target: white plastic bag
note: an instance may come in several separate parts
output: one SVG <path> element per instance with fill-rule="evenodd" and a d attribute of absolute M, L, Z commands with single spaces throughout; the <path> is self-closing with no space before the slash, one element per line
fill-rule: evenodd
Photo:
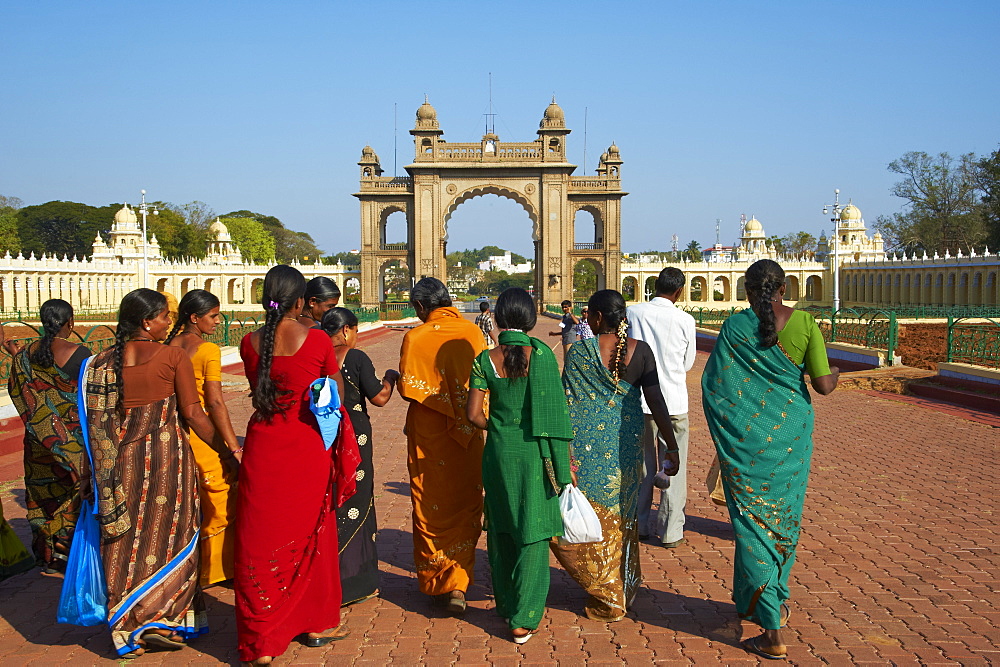
<path fill-rule="evenodd" d="M 603 535 L 599 518 L 582 492 L 572 484 L 567 484 L 560 495 L 560 509 L 564 526 L 563 542 L 576 544 L 598 542 L 602 541 Z"/>

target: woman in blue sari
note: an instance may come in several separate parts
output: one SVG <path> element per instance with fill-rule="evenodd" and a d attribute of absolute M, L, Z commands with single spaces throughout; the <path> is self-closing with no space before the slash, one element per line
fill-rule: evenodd
<path fill-rule="evenodd" d="M 617 621 L 623 619 L 641 583 L 638 547 L 638 488 L 643 468 L 643 455 L 640 438 L 644 429 L 644 418 L 640 398 L 641 391 L 664 440 L 667 455 L 662 467 L 669 476 L 678 472 L 678 447 L 674 438 L 665 401 L 661 393 L 653 353 L 645 342 L 627 337 L 626 305 L 621 294 L 613 290 L 600 290 L 589 299 L 588 322 L 596 337 L 579 341 L 570 347 L 564 364 L 563 379 L 574 435 L 572 454 L 576 469 L 577 485 L 592 505 L 601 522 L 603 537 L 602 542 L 582 544 L 552 543 L 552 550 L 564 568 L 590 595 L 584 611 L 589 618 L 604 621 Z"/>
<path fill-rule="evenodd" d="M 740 617 L 755 621 L 765 632 L 742 643 L 744 649 L 766 659 L 783 659 L 788 655 L 780 630 L 789 620 L 787 580 L 794 561 L 811 460 L 814 413 L 804 377 L 808 373 L 814 390 L 826 396 L 836 388 L 839 370 L 829 366 L 823 338 L 812 316 L 780 304 L 785 291 L 784 271 L 772 260 L 760 260 L 747 268 L 744 285 L 751 307 L 726 319 L 702 378 L 704 412 L 718 453 L 724 490 L 735 535 L 733 599 Z"/>

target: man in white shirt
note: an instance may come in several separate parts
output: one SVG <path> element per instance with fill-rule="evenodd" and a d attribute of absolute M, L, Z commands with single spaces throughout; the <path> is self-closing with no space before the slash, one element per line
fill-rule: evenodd
<path fill-rule="evenodd" d="M 684 515 L 687 493 L 686 469 L 688 448 L 688 402 L 686 374 L 693 366 L 696 350 L 695 319 L 675 306 L 685 284 L 685 276 L 678 268 L 668 267 L 661 271 L 655 283 L 656 296 L 649 302 L 632 306 L 627 309 L 630 337 L 645 341 L 651 348 L 655 357 L 660 388 L 666 402 L 679 452 L 679 470 L 675 476 L 668 477 L 669 486 L 661 492 L 654 534 L 658 536 L 664 547 L 673 548 L 683 543 Z M 639 490 L 638 507 L 638 524 L 640 537 L 649 537 L 649 522 L 653 491 L 653 480 L 664 458 L 666 445 L 657 438 L 657 429 L 644 399 L 645 427 L 643 441 L 645 474 Z"/>

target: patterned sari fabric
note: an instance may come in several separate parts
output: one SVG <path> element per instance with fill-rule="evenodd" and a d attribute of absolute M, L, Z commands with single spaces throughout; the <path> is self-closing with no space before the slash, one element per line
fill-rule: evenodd
<path fill-rule="evenodd" d="M 37 565 L 51 566 L 57 562 L 65 563 L 80 507 L 78 484 L 81 464 L 84 454 L 81 429 L 76 402 L 77 377 L 70 377 L 55 367 L 43 367 L 31 363 L 29 356 L 37 343 L 14 356 L 8 387 L 10 396 L 24 424 L 24 457 L 27 516 L 32 532 L 32 547 Z"/>
<path fill-rule="evenodd" d="M 577 342 L 569 349 L 563 373 L 563 381 L 574 431 L 573 455 L 578 467 L 577 474 L 578 486 L 590 502 L 601 521 L 604 538 L 600 543 L 580 544 L 552 543 L 552 550 L 563 567 L 591 596 L 585 608 L 586 615 L 594 620 L 615 621 L 623 619 L 641 583 L 638 543 L 637 502 L 643 462 L 640 440 L 644 427 L 639 388 L 621 380 L 617 384 L 601 360 L 597 337 Z"/>
<path fill-rule="evenodd" d="M 440 307 L 431 312 L 426 322 L 406 334 L 401 349 L 399 392 L 409 403 L 406 422 L 413 525 L 414 556 L 420 589 L 423 593 L 434 595 L 467 590 L 473 579 L 476 546 L 482 531 L 483 495 L 481 467 L 484 444 L 483 433 L 468 422 L 466 412 L 469 379 L 475 356 L 486 348 L 482 331 L 450 307 Z"/>
<path fill-rule="evenodd" d="M 736 539 L 733 599 L 740 617 L 750 619 L 766 629 L 777 629 L 780 624 L 780 606 L 789 596 L 787 580 L 794 561 L 812 452 L 813 410 L 801 367 L 790 360 L 779 344 L 769 348 L 761 347 L 757 316 L 749 309 L 731 316 L 724 324 L 702 379 L 704 412 L 718 453 L 724 490 Z"/>
<path fill-rule="evenodd" d="M 122 398 L 117 392 L 110 350 L 96 356 L 84 372 L 86 415 L 94 464 L 94 493 L 101 532 L 101 557 L 107 581 L 109 623 L 115 648 L 120 656 L 136 649 L 142 633 L 151 628 L 170 628 L 188 639 L 207 632 L 207 618 L 198 582 L 200 507 L 198 497 L 198 473 L 186 433 L 180 427 L 175 395 L 143 406 L 128 409 L 124 421 L 119 420 L 115 407 Z"/>

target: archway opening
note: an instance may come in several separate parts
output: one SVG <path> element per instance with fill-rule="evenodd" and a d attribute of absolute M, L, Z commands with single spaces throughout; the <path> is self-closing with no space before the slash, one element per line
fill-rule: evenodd
<path fill-rule="evenodd" d="M 587 302 L 592 295 L 597 291 L 604 288 L 603 283 L 603 271 L 596 261 L 589 259 L 584 259 L 577 262 L 573 268 L 573 300 L 576 302 Z"/>
<path fill-rule="evenodd" d="M 793 301 L 799 301 L 799 279 L 795 276 L 786 276 L 785 284 L 786 288 L 785 299 Z"/>
<path fill-rule="evenodd" d="M 696 302 L 705 301 L 707 296 L 706 281 L 704 277 L 696 276 L 690 281 L 689 296 L 690 294 L 689 301 Z"/>
<path fill-rule="evenodd" d="M 727 302 L 731 300 L 730 287 L 730 283 L 729 279 L 723 276 L 717 276 L 713 282 L 713 290 L 712 301 Z"/>
<path fill-rule="evenodd" d="M 579 250 L 603 249 L 603 235 L 597 217 L 594 212 L 585 208 L 576 211 L 574 218 L 574 247 Z"/>
<path fill-rule="evenodd" d="M 381 265 L 379 272 L 379 289 L 380 301 L 387 302 L 404 302 L 409 300 L 410 290 L 413 283 L 411 273 L 404 260 L 388 260 Z"/>
<path fill-rule="evenodd" d="M 408 241 L 408 233 L 406 216 L 403 211 L 396 209 L 384 216 L 381 226 L 381 239 L 382 249 L 406 249 Z"/>
<path fill-rule="evenodd" d="M 644 292 L 644 300 L 648 301 L 655 297 L 656 293 L 655 283 L 657 278 L 655 276 L 651 276 L 646 279 L 645 283 Z"/>
<path fill-rule="evenodd" d="M 637 297 L 638 287 L 636 278 L 631 276 L 627 276 L 623 279 L 621 293 L 627 302 L 633 302 L 637 301 Z"/>
<path fill-rule="evenodd" d="M 823 297 L 823 293 L 822 280 L 820 276 L 814 275 L 808 277 L 806 281 L 806 301 L 820 301 Z"/>
<path fill-rule="evenodd" d="M 464 300 L 482 296 L 495 296 L 509 287 L 520 287 L 534 294 L 537 280 L 535 246 L 532 239 L 534 223 L 522 204 L 510 198 L 492 193 L 476 194 L 462 202 L 445 218 L 447 283 L 453 299 Z"/>

